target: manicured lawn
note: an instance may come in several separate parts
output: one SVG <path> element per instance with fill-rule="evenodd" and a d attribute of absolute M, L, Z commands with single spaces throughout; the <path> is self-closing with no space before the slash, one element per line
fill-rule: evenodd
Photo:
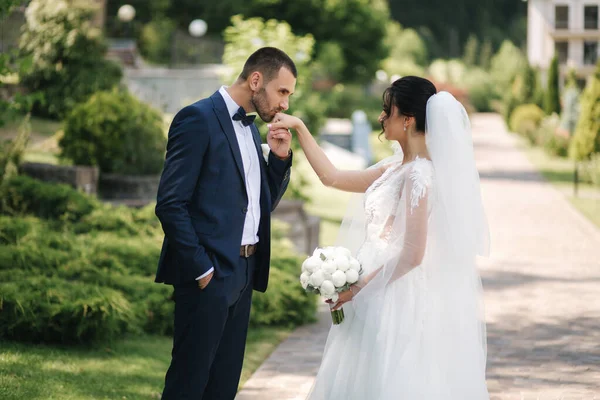
<path fill-rule="evenodd" d="M 30 345 L 8 342 L 0 342 L 0 400 L 44 400 L 153 399 L 159 399 L 166 371 L 170 362 L 171 338 L 156 336 L 141 336 L 128 338 L 98 349 Z M 246 381 L 282 340 L 288 336 L 289 331 L 278 328 L 251 329 L 248 340 L 241 385 Z"/>
<path fill-rule="evenodd" d="M 529 159 L 536 167 L 544 177 L 566 196 L 571 203 L 585 216 L 600 228 L 600 188 L 594 186 L 589 183 L 579 183 L 578 190 L 578 196 L 574 197 L 574 186 L 573 182 L 574 170 L 574 164 L 572 160 L 565 158 L 550 156 L 539 148 L 523 146 Z"/>

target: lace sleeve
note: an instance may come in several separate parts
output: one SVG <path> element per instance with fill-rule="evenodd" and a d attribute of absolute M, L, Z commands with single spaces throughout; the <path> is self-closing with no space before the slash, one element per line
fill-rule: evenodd
<path fill-rule="evenodd" d="M 422 163 L 419 159 L 412 167 L 405 185 L 404 190 L 405 194 L 403 204 L 405 210 L 404 227 L 398 227 L 394 230 L 403 230 L 402 240 L 400 244 L 400 255 L 395 268 L 392 273 L 390 281 L 393 281 L 401 277 L 422 263 L 426 248 L 427 242 L 430 191 L 432 184 L 432 176 L 431 165 L 424 159 Z"/>

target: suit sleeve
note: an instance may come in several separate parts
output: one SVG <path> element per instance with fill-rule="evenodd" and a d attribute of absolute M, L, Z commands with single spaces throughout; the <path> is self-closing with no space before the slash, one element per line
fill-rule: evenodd
<path fill-rule="evenodd" d="M 293 155 L 291 154 L 286 160 L 282 160 L 275 156 L 272 151 L 268 154 L 267 176 L 271 197 L 272 211 L 275 209 L 285 192 L 290 180 L 292 161 Z"/>
<path fill-rule="evenodd" d="M 181 275 L 187 280 L 193 280 L 210 270 L 212 264 L 193 227 L 188 207 L 196 188 L 196 184 L 199 177 L 209 142 L 209 135 L 200 111 L 194 107 L 188 106 L 178 113 L 170 127 L 165 162 L 159 185 L 155 212 L 160 221 L 169 243 L 180 261 Z"/>

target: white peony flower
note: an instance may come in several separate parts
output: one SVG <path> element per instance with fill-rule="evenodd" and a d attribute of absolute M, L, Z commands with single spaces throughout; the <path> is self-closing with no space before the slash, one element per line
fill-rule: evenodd
<path fill-rule="evenodd" d="M 335 287 L 337 288 L 341 287 L 345 285 L 347 281 L 347 278 L 345 273 L 341 271 L 337 271 L 333 274 L 332 279 L 332 281 Z"/>
<path fill-rule="evenodd" d="M 310 283 L 313 287 L 317 288 L 321 286 L 325 280 L 323 272 L 319 270 L 315 271 L 310 277 Z"/>
<path fill-rule="evenodd" d="M 303 272 L 300 277 L 300 281 L 303 288 L 304 289 L 306 290 L 310 280 L 311 275 L 306 272 Z"/>
<path fill-rule="evenodd" d="M 337 269 L 337 265 L 335 261 L 331 260 L 327 260 L 322 263 L 321 268 L 322 271 L 327 274 L 333 274 Z"/>
<path fill-rule="evenodd" d="M 330 281 L 326 280 L 325 279 L 320 286 L 320 293 L 325 297 L 330 298 L 335 293 L 336 293 L 334 284 Z"/>
<path fill-rule="evenodd" d="M 361 268 L 360 264 L 356 259 L 352 258 L 350 261 L 350 269 L 354 270 L 357 272 L 359 272 Z"/>
<path fill-rule="evenodd" d="M 325 247 L 322 252 L 326 258 L 330 260 L 335 258 L 336 254 L 336 252 L 335 248 L 331 247 Z"/>
<path fill-rule="evenodd" d="M 341 257 L 336 257 L 335 262 L 337 269 L 338 270 L 344 272 L 350 269 L 350 260 L 345 256 L 339 256 Z"/>
<path fill-rule="evenodd" d="M 303 263 L 303 267 L 307 272 L 312 273 L 313 273 L 321 268 L 322 262 L 321 258 L 315 257 L 310 257 Z"/>
<path fill-rule="evenodd" d="M 331 296 L 331 299 L 334 303 L 338 301 L 339 299 L 339 294 L 340 293 L 336 292 Z"/>
<path fill-rule="evenodd" d="M 320 258 L 321 254 L 322 254 L 323 250 L 324 249 L 320 248 L 317 247 L 314 251 L 312 256 L 315 257 Z"/>
<path fill-rule="evenodd" d="M 352 284 L 356 283 L 358 280 L 359 276 L 358 271 L 354 270 L 355 269 L 351 269 L 345 272 L 346 278 L 347 283 Z"/>
<path fill-rule="evenodd" d="M 347 248 L 341 247 L 337 247 L 335 250 L 336 254 L 336 258 L 341 257 L 351 258 L 352 257 L 352 253 Z"/>

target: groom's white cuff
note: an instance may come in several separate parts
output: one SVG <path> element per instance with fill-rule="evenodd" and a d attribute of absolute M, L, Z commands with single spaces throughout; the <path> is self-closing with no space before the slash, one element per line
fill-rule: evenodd
<path fill-rule="evenodd" d="M 211 267 L 208 271 L 197 278 L 195 279 L 198 280 L 199 280 L 207 276 L 213 272 L 214 271 L 214 267 Z"/>

